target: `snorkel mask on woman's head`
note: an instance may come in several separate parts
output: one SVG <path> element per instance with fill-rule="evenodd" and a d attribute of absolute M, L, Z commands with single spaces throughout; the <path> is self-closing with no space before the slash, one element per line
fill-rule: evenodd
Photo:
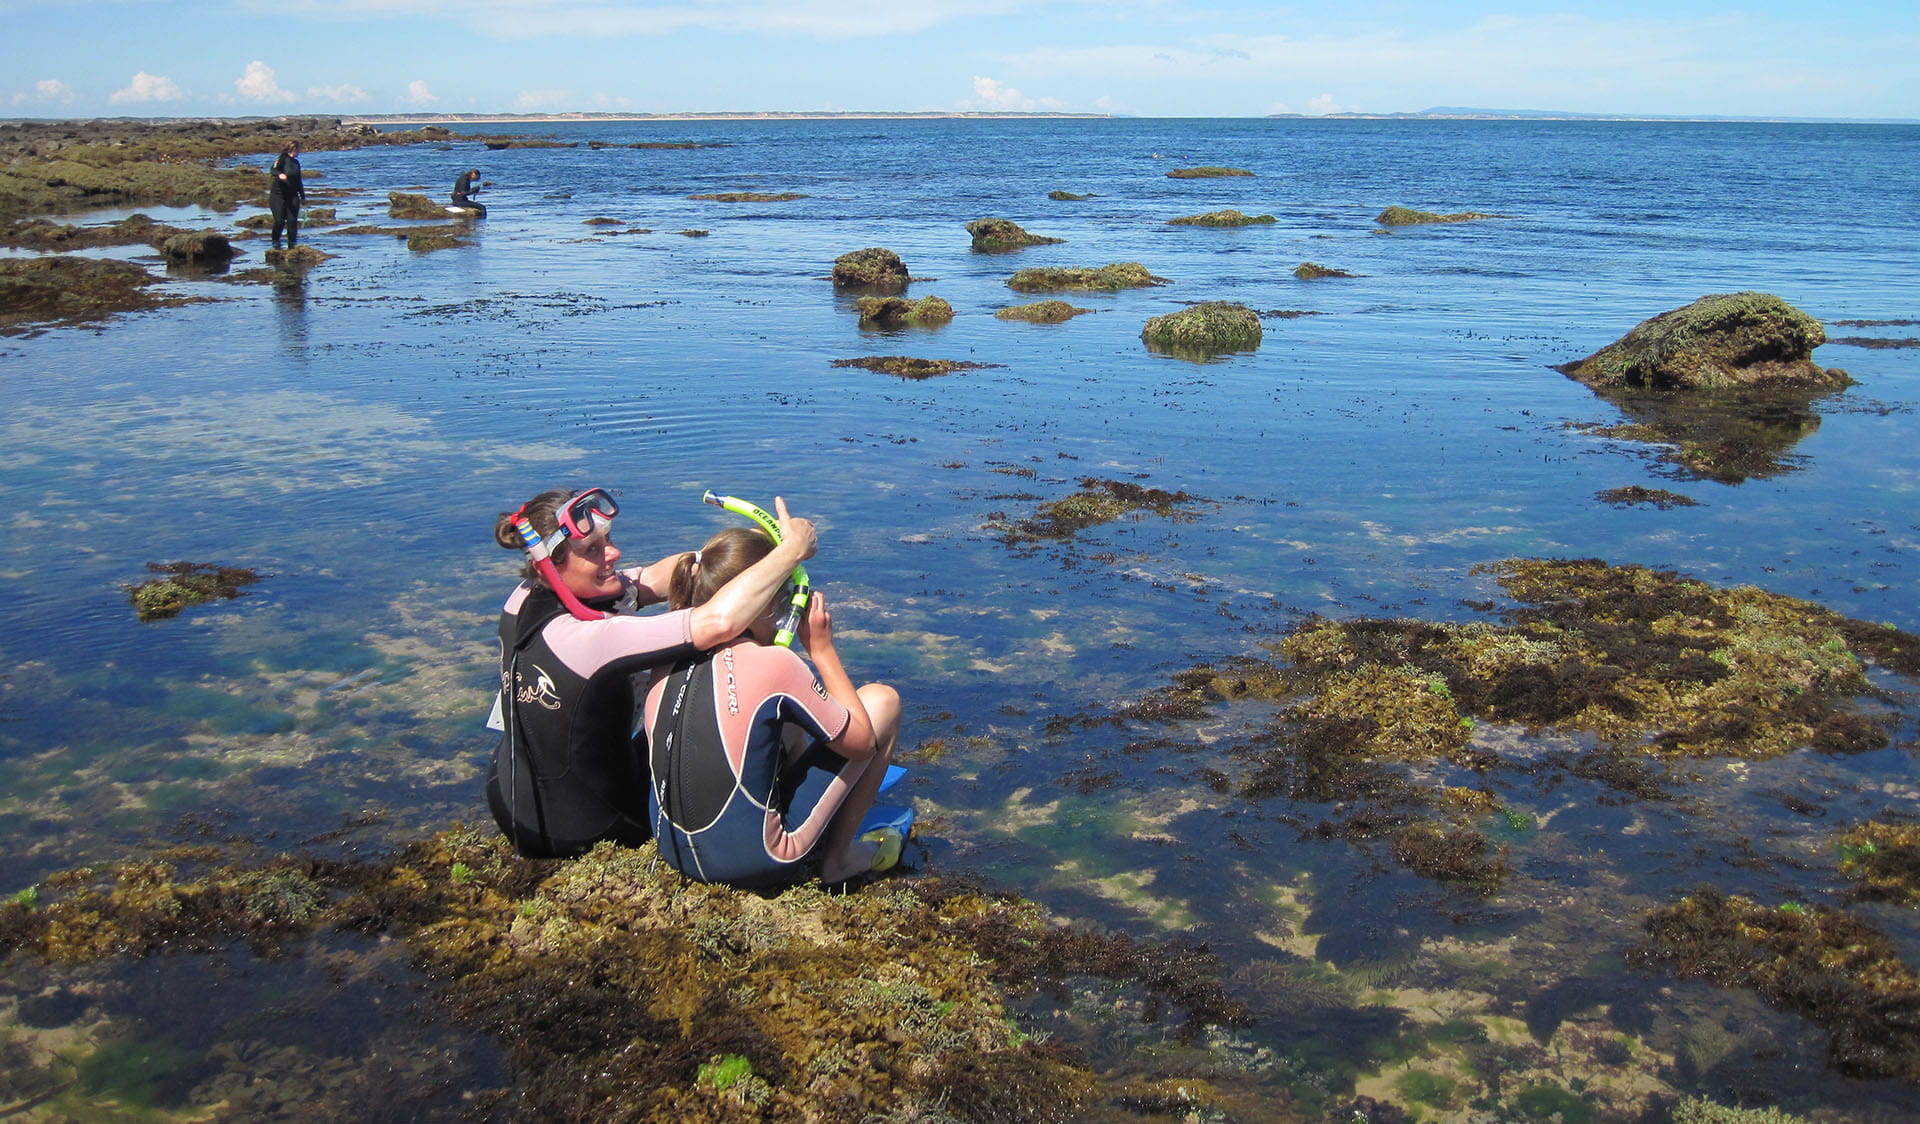
<path fill-rule="evenodd" d="M 617 503 L 604 488 L 594 487 L 572 497 L 556 511 L 557 528 L 545 541 L 546 550 L 552 551 L 565 541 L 586 539 L 610 529 L 610 521 L 619 511 Z"/>

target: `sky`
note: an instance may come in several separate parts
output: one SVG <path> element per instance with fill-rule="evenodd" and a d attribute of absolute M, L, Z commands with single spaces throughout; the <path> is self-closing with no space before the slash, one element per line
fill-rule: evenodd
<path fill-rule="evenodd" d="M 1409 112 L 1455 106 L 1630 115 L 1920 119 L 1920 4 L 1912 0 L 1557 3 L 1553 0 L 1260 3 L 1227 0 L 241 0 L 0 0 L 0 118 L 235 116 L 296 114 L 1055 111 L 1170 117 Z"/>

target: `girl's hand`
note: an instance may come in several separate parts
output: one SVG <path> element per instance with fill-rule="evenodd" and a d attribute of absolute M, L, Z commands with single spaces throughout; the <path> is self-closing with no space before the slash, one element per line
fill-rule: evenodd
<path fill-rule="evenodd" d="M 799 630 L 799 638 L 803 646 L 810 652 L 820 649 L 831 649 L 833 643 L 831 614 L 820 591 L 814 589 L 810 595 L 806 616 Z"/>
<path fill-rule="evenodd" d="M 815 529 L 810 520 L 790 515 L 783 497 L 775 496 L 775 511 L 776 521 L 781 533 L 782 544 L 792 543 L 799 546 L 801 560 L 811 558 L 817 550 L 817 537 Z"/>

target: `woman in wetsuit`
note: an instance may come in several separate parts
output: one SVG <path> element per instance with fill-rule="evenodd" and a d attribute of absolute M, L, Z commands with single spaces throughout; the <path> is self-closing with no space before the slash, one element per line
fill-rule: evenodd
<path fill-rule="evenodd" d="M 668 578 L 685 555 L 673 554 L 645 566 L 623 570 L 609 531 L 618 507 L 603 488 L 576 493 L 562 489 L 543 493 L 495 523 L 496 542 L 512 549 L 524 547 L 515 524 L 524 519 L 546 545 L 560 589 L 531 562 L 503 608 L 499 623 L 502 718 L 506 729 L 494 754 L 486 790 L 491 811 L 519 854 L 531 857 L 563 857 L 581 853 L 603 839 L 636 845 L 650 837 L 645 733 L 636 733 L 636 674 L 731 640 L 749 627 L 797 564 L 812 554 L 817 540 L 810 520 L 790 517 L 782 500 L 775 503 L 783 543 L 700 606 L 640 617 L 632 610 L 663 601 Z"/>
<path fill-rule="evenodd" d="M 830 613 L 816 590 L 798 635 L 815 669 L 788 648 L 774 645 L 776 603 L 767 600 L 749 632 L 712 651 L 683 656 L 667 671 L 656 671 L 645 704 L 653 789 L 650 806 L 659 853 L 672 866 L 695 880 L 764 887 L 794 880 L 810 854 L 820 856 L 820 878 L 831 885 L 897 863 L 903 839 L 894 827 L 859 835 L 859 825 L 874 800 L 896 744 L 902 710 L 898 693 L 884 684 L 853 685 L 836 650 Z M 697 607 L 771 556 L 777 547 L 758 529 L 734 528 L 714 536 L 698 552 L 677 562 L 670 586 L 670 605 Z"/>
<path fill-rule="evenodd" d="M 452 206 L 474 212 L 477 217 L 486 217 L 486 207 L 473 198 L 480 190 L 478 169 L 470 169 L 457 177 L 451 196 Z"/>
<path fill-rule="evenodd" d="M 290 246 L 297 244 L 300 208 L 304 205 L 305 192 L 299 160 L 300 146 L 295 142 L 286 146 L 270 168 L 269 207 L 273 220 L 272 244 L 279 248 L 284 228 Z"/>

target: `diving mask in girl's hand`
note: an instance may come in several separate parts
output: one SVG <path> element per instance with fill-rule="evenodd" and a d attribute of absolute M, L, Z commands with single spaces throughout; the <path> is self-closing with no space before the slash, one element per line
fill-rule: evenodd
<path fill-rule="evenodd" d="M 603 532 L 610 527 L 610 521 L 618 512 L 618 504 L 604 488 L 594 487 L 571 498 L 557 511 L 558 528 L 545 544 L 550 551 L 566 540 L 582 540 Z"/>

